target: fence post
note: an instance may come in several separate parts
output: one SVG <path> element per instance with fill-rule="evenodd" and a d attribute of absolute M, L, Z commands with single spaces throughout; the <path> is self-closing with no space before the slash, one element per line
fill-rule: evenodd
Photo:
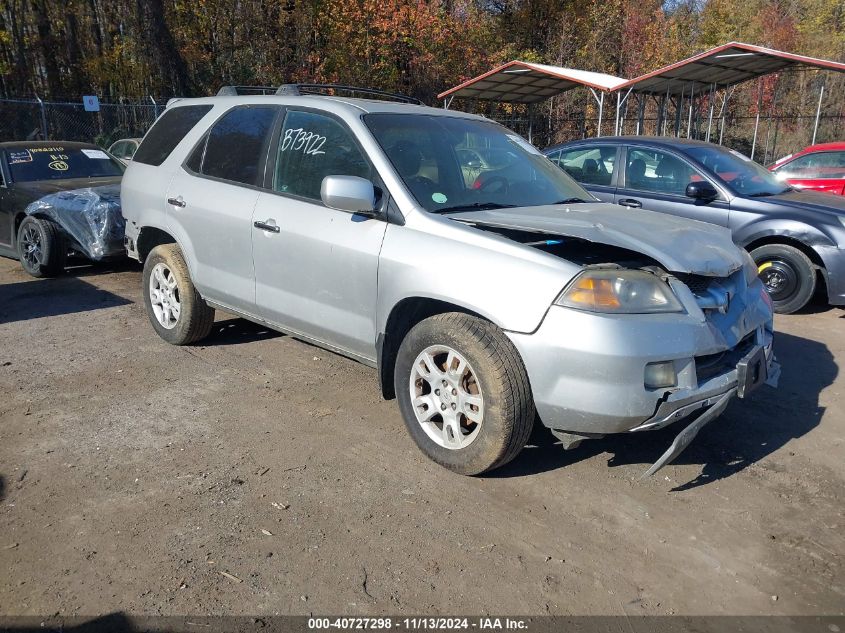
<path fill-rule="evenodd" d="M 45 110 L 45 105 L 41 98 L 36 94 L 36 99 L 38 102 L 40 107 L 40 111 L 42 128 L 43 140 L 48 140 L 48 131 L 46 115 Z"/>
<path fill-rule="evenodd" d="M 152 103 L 154 107 L 154 118 L 157 119 L 158 115 L 157 104 L 154 98 L 150 95 L 148 95 L 150 100 Z"/>

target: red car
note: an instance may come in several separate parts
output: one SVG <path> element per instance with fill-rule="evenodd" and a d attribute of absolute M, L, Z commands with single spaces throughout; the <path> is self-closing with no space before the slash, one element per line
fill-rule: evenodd
<path fill-rule="evenodd" d="M 810 146 L 798 152 L 782 158 L 769 167 L 779 179 L 798 189 L 813 190 L 841 195 L 845 195 L 845 142 L 837 142 Z"/>

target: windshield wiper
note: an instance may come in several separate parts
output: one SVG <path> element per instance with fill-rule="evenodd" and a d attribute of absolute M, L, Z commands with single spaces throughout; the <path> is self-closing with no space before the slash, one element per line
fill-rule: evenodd
<path fill-rule="evenodd" d="M 572 204 L 587 203 L 591 202 L 591 201 L 576 197 L 573 197 L 561 200 L 552 204 Z"/>
<path fill-rule="evenodd" d="M 464 211 L 497 209 L 502 208 L 514 208 L 518 205 L 490 202 L 476 202 L 476 203 L 457 205 L 436 209 L 431 212 L 436 213 L 446 213 Z"/>

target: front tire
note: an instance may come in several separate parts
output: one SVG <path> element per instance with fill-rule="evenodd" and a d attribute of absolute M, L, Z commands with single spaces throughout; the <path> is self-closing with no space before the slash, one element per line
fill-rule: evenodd
<path fill-rule="evenodd" d="M 211 331 L 214 320 L 214 309 L 207 305 L 192 283 L 188 269 L 179 247 L 173 243 L 155 247 L 146 258 L 143 271 L 143 296 L 146 309 L 151 324 L 160 337 L 174 345 L 185 345 L 196 342 L 206 337 Z"/>
<path fill-rule="evenodd" d="M 410 434 L 421 451 L 438 464 L 463 475 L 477 475 L 506 464 L 520 452 L 527 442 L 534 424 L 535 410 L 527 374 L 515 347 L 499 328 L 479 318 L 460 313 L 445 313 L 425 319 L 412 328 L 400 345 L 395 366 L 394 383 L 400 410 Z"/>
<path fill-rule="evenodd" d="M 768 244 L 755 249 L 750 253 L 758 267 L 759 275 L 772 300 L 774 311 L 780 314 L 791 314 L 803 308 L 813 296 L 816 286 L 816 269 L 807 255 L 795 247 L 783 244 Z"/>
<path fill-rule="evenodd" d="M 49 220 L 28 216 L 22 220 L 17 232 L 17 250 L 22 267 L 27 273 L 36 278 L 51 277 L 59 275 L 64 269 L 67 256 L 67 246 L 64 236 L 58 226 Z"/>

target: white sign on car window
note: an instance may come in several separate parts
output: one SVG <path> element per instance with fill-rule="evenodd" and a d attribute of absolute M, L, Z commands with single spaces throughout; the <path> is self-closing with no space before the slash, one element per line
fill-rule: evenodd
<path fill-rule="evenodd" d="M 108 160 L 109 156 L 103 151 L 98 149 L 84 149 L 80 150 L 89 158 L 94 159 L 103 159 Z"/>

